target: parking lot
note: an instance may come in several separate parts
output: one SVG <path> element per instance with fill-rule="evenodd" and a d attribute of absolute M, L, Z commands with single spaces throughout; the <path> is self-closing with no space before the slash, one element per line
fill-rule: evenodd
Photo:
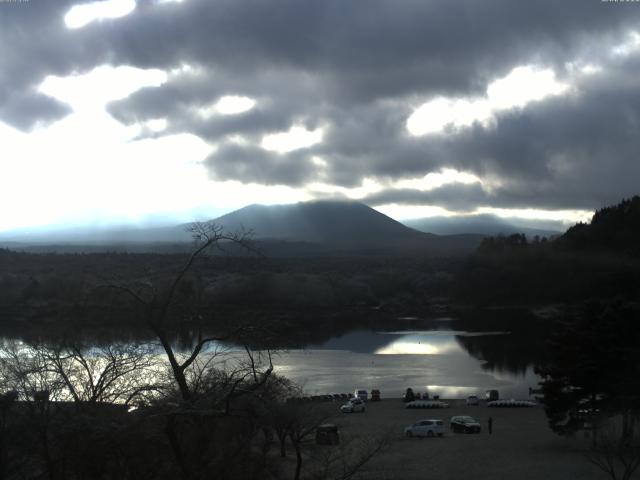
<path fill-rule="evenodd" d="M 369 402 L 365 413 L 343 414 L 331 420 L 339 426 L 341 437 L 347 441 L 352 435 L 385 436 L 391 440 L 387 449 L 363 468 L 364 478 L 377 479 L 439 479 L 446 480 L 467 478 L 476 480 L 517 479 L 602 479 L 607 477 L 584 457 L 585 448 L 590 444 L 583 438 L 567 439 L 557 436 L 548 428 L 543 408 L 539 406 L 531 408 L 488 408 L 483 401 L 479 406 L 466 406 L 464 400 L 444 400 L 451 406 L 445 409 L 405 410 L 405 404 L 399 399 L 385 399 L 380 402 Z M 419 420 L 431 418 L 444 420 L 446 431 L 443 437 L 429 438 L 405 438 L 403 429 Z M 471 415 L 483 426 L 480 434 L 450 433 L 449 418 L 455 415 Z M 488 435 L 487 422 L 491 415 L 493 419 L 493 435 Z"/>

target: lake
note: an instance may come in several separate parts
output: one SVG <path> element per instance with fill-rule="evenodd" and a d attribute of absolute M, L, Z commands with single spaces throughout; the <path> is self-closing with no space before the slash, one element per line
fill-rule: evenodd
<path fill-rule="evenodd" d="M 544 325 L 521 312 L 506 311 L 485 313 L 473 312 L 467 317 L 443 318 L 428 320 L 412 317 L 360 322 L 348 325 L 320 328 L 321 334 L 300 328 L 295 334 L 299 339 L 302 331 L 308 333 L 308 340 L 302 339 L 295 348 L 275 347 L 273 359 L 276 372 L 291 379 L 301 386 L 307 395 L 349 393 L 357 389 L 379 389 L 386 398 L 399 398 L 408 386 L 416 392 L 438 395 L 442 398 L 463 398 L 474 393 L 483 397 L 486 390 L 497 389 L 502 398 L 529 398 L 529 387 L 537 388 L 539 379 L 533 371 L 533 365 L 540 361 L 543 342 Z M 150 340 L 148 331 L 128 334 L 123 330 L 109 333 L 110 338 L 93 337 L 88 331 L 82 334 L 83 344 L 134 343 Z M 175 349 L 186 353 L 197 337 L 193 331 L 182 338 L 176 337 Z M 238 350 L 234 345 L 225 345 L 226 350 Z M 154 350 L 164 356 L 159 345 Z"/>
<path fill-rule="evenodd" d="M 399 398 L 408 386 L 419 392 L 428 392 L 444 398 L 462 398 L 472 394 L 483 395 L 487 389 L 498 389 L 502 398 L 529 398 L 529 387 L 537 388 L 538 379 L 531 366 L 522 367 L 517 370 L 488 366 L 485 360 L 471 354 L 465 346 L 490 339 L 492 344 L 508 344 L 514 340 L 509 332 L 473 332 L 438 329 L 417 331 L 413 330 L 381 331 L 357 330 L 304 349 L 287 350 L 279 353 L 274 359 L 276 371 L 296 381 L 309 395 L 353 392 L 357 388 L 381 390 L 383 396 Z"/>

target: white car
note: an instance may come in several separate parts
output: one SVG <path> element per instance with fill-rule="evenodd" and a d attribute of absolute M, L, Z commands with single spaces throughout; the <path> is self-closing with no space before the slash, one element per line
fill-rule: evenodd
<path fill-rule="evenodd" d="M 467 397 L 466 401 L 466 405 L 469 406 L 478 406 L 480 402 L 478 396 L 474 395 L 471 395 Z"/>
<path fill-rule="evenodd" d="M 350 401 L 340 407 L 341 413 L 364 413 L 366 408 L 364 401 L 358 398 L 352 398 Z"/>
<path fill-rule="evenodd" d="M 354 398 L 358 398 L 365 402 L 369 401 L 368 400 L 368 394 L 367 390 L 360 389 L 356 389 L 354 393 Z"/>
<path fill-rule="evenodd" d="M 426 437 L 443 436 L 445 429 L 443 421 L 438 419 L 424 419 L 426 420 L 421 420 L 410 426 L 405 428 L 405 435 L 408 437 Z"/>

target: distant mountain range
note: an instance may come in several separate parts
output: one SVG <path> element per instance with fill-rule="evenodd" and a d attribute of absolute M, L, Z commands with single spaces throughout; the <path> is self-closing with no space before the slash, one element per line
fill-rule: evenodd
<path fill-rule="evenodd" d="M 519 227 L 492 215 L 482 215 L 466 217 L 440 217 L 412 220 L 401 223 L 359 202 L 326 200 L 274 206 L 250 205 L 213 220 L 229 232 L 250 231 L 253 238 L 266 253 L 278 255 L 311 255 L 337 253 L 378 254 L 390 254 L 402 252 L 419 252 L 435 254 L 458 254 L 471 252 L 478 246 L 484 236 L 520 232 L 528 235 L 553 236 L 560 232 L 541 228 Z M 128 251 L 182 251 L 192 239 L 186 229 L 187 224 L 156 227 L 89 227 L 53 230 L 43 228 L 0 234 L 0 246 L 15 249 L 73 251 L 123 250 Z"/>
<path fill-rule="evenodd" d="M 447 217 L 431 217 L 418 219 L 404 220 L 404 224 L 419 231 L 428 232 L 440 235 L 446 235 L 470 233 L 490 236 L 501 235 L 509 235 L 515 233 L 522 233 L 529 237 L 539 236 L 551 238 L 559 235 L 565 230 L 561 222 L 554 222 L 535 220 L 528 220 L 523 225 L 522 220 L 501 218 L 497 216 L 488 214 Z"/>
<path fill-rule="evenodd" d="M 272 253 L 279 255 L 308 255 L 338 253 L 359 254 L 390 254 L 404 252 L 417 252 L 438 254 L 467 253 L 476 248 L 482 239 L 482 235 L 469 234 L 440 236 L 415 230 L 361 203 L 349 201 L 314 201 L 296 204 L 268 206 L 251 205 L 215 219 L 216 223 L 228 231 L 252 231 L 252 237 L 267 254 Z M 44 229 L 0 234 L 0 246 L 16 249 L 74 251 L 95 251 L 100 249 L 136 251 L 146 250 L 157 251 L 166 251 L 169 244 L 184 245 L 191 240 L 185 224 L 161 227 L 145 228 L 114 227 L 110 228 L 79 228 L 53 231 Z"/>

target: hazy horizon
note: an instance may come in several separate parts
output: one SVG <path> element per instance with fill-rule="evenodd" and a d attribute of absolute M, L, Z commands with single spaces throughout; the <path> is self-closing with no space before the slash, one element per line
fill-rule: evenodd
<path fill-rule="evenodd" d="M 115 232 L 170 228 L 192 222 L 211 221 L 237 211 L 238 210 L 223 211 L 214 216 L 201 211 L 191 216 L 187 214 L 172 216 L 164 216 L 160 215 L 150 216 L 134 221 L 123 221 L 117 222 L 98 219 L 92 222 L 79 223 L 74 225 L 59 224 L 49 225 L 40 225 L 4 230 L 0 230 L 0 239 L 7 241 L 22 241 L 33 235 L 37 237 L 39 241 L 47 241 L 47 235 L 55 240 L 77 232 L 94 235 L 97 240 L 101 234 L 109 235 Z M 388 215 L 390 218 L 422 231 L 411 222 L 426 220 L 437 226 L 433 233 L 440 234 L 450 234 L 436 230 L 447 226 L 464 225 L 478 226 L 495 224 L 518 228 L 543 230 L 562 233 L 573 224 L 559 220 L 500 216 L 495 214 L 482 213 L 458 214 L 450 216 L 435 215 L 423 217 L 398 218 Z M 262 205 L 269 207 L 280 207 L 304 202 L 297 202 L 292 204 Z M 464 233 L 486 233 L 473 228 Z M 257 204 L 250 204 L 239 209 L 250 207 Z M 376 210 L 387 215 L 384 211 L 371 207 Z"/>

